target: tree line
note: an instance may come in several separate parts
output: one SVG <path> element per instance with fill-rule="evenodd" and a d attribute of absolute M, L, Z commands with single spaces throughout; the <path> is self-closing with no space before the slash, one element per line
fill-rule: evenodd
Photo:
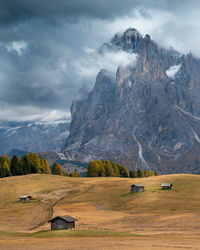
<path fill-rule="evenodd" d="M 150 170 L 144 170 L 144 171 L 140 169 L 136 170 L 132 171 L 134 170 L 129 171 L 130 178 L 139 178 L 153 176 L 157 176 L 157 173 Z"/>
<path fill-rule="evenodd" d="M 124 165 L 120 165 L 112 161 L 107 161 L 109 160 L 104 161 L 98 160 L 93 160 L 89 162 L 87 169 L 87 177 L 114 177 L 139 178 L 157 175 L 155 172 L 149 170 L 145 170 L 143 171 L 139 169 L 134 171 L 129 171 Z"/>
<path fill-rule="evenodd" d="M 52 166 L 51 174 L 52 173 L 54 175 L 60 175 L 72 177 L 81 177 L 81 174 L 79 172 L 75 171 L 73 171 L 73 172 L 69 174 L 66 170 L 64 173 L 62 167 L 59 163 L 55 162 L 54 162 Z"/>
<path fill-rule="evenodd" d="M 0 157 L 0 177 L 14 176 L 19 175 L 25 175 L 34 173 L 49 174 L 51 173 L 48 161 L 46 159 L 42 158 L 40 159 L 36 153 L 31 153 L 23 155 L 22 158 L 17 157 L 19 156 L 14 155 L 10 161 L 10 158 L 6 155 L 4 155 Z"/>
<path fill-rule="evenodd" d="M 76 171 L 72 172 L 73 173 L 64 172 L 62 167 L 59 163 L 55 162 L 53 164 L 51 170 L 48 162 L 46 159 L 38 157 L 38 154 L 32 152 L 22 156 L 22 159 L 14 155 L 11 160 L 7 155 L 0 156 L 0 178 L 4 177 L 20 175 L 24 175 L 36 173 L 45 174 L 59 175 L 73 177 L 81 177 L 80 173 Z M 86 177 L 114 177 L 139 178 L 157 175 L 156 173 L 149 170 L 145 170 L 143 171 L 139 169 L 134 171 L 129 171 L 124 165 L 120 165 L 114 162 L 106 160 L 106 161 L 97 160 L 93 160 L 88 164 Z"/>
<path fill-rule="evenodd" d="M 19 156 L 14 155 L 10 161 L 10 158 L 6 155 L 0 156 L 0 178 L 11 176 L 24 175 L 36 173 L 44 174 L 48 174 L 52 173 L 54 175 L 60 175 L 74 177 L 81 177 L 80 173 L 76 172 L 76 171 L 69 174 L 67 173 L 69 172 L 63 172 L 62 166 L 59 164 L 55 162 L 53 163 L 51 171 L 47 159 L 41 158 L 38 157 L 38 154 L 34 153 L 31 152 L 22 156 L 22 158 L 17 157 Z"/>

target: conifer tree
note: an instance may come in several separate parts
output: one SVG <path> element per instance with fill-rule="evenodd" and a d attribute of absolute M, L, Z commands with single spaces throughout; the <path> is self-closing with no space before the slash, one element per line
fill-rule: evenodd
<path fill-rule="evenodd" d="M 18 158 L 15 154 L 12 158 L 10 166 L 10 168 L 12 175 L 23 175 L 23 171 L 22 162 L 20 158 Z"/>
<path fill-rule="evenodd" d="M 99 176 L 100 168 L 98 163 L 96 162 L 98 161 L 94 161 L 94 160 L 90 162 L 87 169 L 87 177 L 97 177 Z"/>
<path fill-rule="evenodd" d="M 52 166 L 52 170 L 51 171 L 53 175 L 63 175 L 63 173 L 61 165 L 55 162 L 54 162 Z"/>
<path fill-rule="evenodd" d="M 105 161 L 103 164 L 105 171 L 105 176 L 114 177 L 115 175 L 112 165 L 109 161 Z"/>
<path fill-rule="evenodd" d="M 45 166 L 45 170 L 44 173 L 46 174 L 50 174 L 51 173 L 49 164 L 47 160 L 48 159 L 44 159 Z"/>
<path fill-rule="evenodd" d="M 138 169 L 137 172 L 137 176 L 138 178 L 142 178 L 144 174 L 142 170 L 140 169 Z"/>
<path fill-rule="evenodd" d="M 123 177 L 129 177 L 129 172 L 127 168 L 125 166 L 121 165 L 119 166 L 120 176 Z"/>
<path fill-rule="evenodd" d="M 111 163 L 114 173 L 114 176 L 119 177 L 120 175 L 119 169 L 117 164 L 116 163 L 111 161 L 110 163 Z"/>
<path fill-rule="evenodd" d="M 11 176 L 10 165 L 9 167 L 8 161 L 5 160 L 2 165 L 2 167 L 1 165 L 4 177 L 6 177 Z"/>
<path fill-rule="evenodd" d="M 28 156 L 29 161 L 31 169 L 31 173 L 41 173 L 40 168 L 40 160 L 37 154 L 36 153 L 32 153 L 32 151 Z"/>

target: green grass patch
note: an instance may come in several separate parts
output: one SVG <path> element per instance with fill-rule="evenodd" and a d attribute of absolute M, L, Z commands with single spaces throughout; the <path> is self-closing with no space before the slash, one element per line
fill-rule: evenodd
<path fill-rule="evenodd" d="M 32 234 L 33 237 L 64 237 L 62 236 L 68 237 L 66 236 L 75 237 L 101 237 L 112 236 L 123 237 L 127 237 L 136 236 L 135 234 L 131 234 L 122 232 L 106 231 L 102 230 L 103 231 L 95 230 L 53 230 L 49 231 L 43 231 L 37 232 Z"/>
<path fill-rule="evenodd" d="M 137 193 L 128 192 L 130 193 L 126 193 L 120 194 L 120 197 L 127 197 L 135 195 Z"/>
<path fill-rule="evenodd" d="M 170 211 L 176 211 L 177 209 L 178 208 L 174 208 L 170 209 Z"/>
<path fill-rule="evenodd" d="M 1 231 L 0 232 L 0 236 L 17 236 L 21 237 L 19 236 L 23 237 L 27 236 L 27 233 L 15 232 Z"/>
<path fill-rule="evenodd" d="M 0 236 L 4 236 L 23 237 L 36 237 L 40 238 L 57 237 L 110 237 L 114 236 L 119 237 L 133 237 L 142 236 L 142 235 L 126 233 L 127 232 L 119 232 L 103 230 L 44 230 L 46 231 L 41 231 L 33 233 L 28 233 L 14 232 L 0 231 Z"/>

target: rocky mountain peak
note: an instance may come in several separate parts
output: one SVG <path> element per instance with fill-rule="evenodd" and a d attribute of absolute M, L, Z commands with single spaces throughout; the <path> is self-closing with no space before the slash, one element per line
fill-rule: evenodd
<path fill-rule="evenodd" d="M 110 85 L 114 84 L 114 80 L 112 75 L 111 74 L 110 72 L 105 69 L 101 69 L 96 78 L 96 82 L 94 88 L 94 92 L 97 91 L 101 90 L 99 89 L 104 89 L 108 87 L 108 85 Z"/>
<path fill-rule="evenodd" d="M 127 65 L 118 67 L 115 80 L 107 70 L 101 70 L 97 76 L 94 88 L 84 100 L 72 104 L 72 118 L 69 136 L 66 141 L 63 153 L 69 158 L 78 160 L 95 159 L 112 160 L 126 165 L 133 169 L 137 168 L 152 169 L 162 173 L 182 172 L 186 171 L 184 163 L 180 160 L 186 158 L 190 162 L 191 168 L 194 173 L 200 173 L 200 139 L 200 60 L 190 55 L 185 56 L 175 50 L 162 48 L 153 41 L 148 34 L 143 38 L 138 30 L 131 28 L 122 33 L 118 33 L 111 39 L 111 43 L 104 44 L 101 51 L 103 54 L 105 49 L 114 52 L 122 51 L 131 55 L 131 59 Z M 196 158 L 190 159 L 194 148 L 195 150 Z"/>
<path fill-rule="evenodd" d="M 133 28 L 128 28 L 123 34 L 117 33 L 111 40 L 111 44 L 115 46 L 119 47 L 124 50 L 129 52 L 132 51 L 136 50 L 136 49 L 138 45 L 143 39 L 141 34 L 140 33 L 140 32 Z"/>

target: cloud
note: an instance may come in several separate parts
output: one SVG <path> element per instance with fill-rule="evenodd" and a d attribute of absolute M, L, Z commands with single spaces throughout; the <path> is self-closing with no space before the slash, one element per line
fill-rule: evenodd
<path fill-rule="evenodd" d="M 25 105 L 20 105 L 13 107 L 2 105 L 5 107 L 2 109 L 0 109 L 0 120 L 19 121 L 29 121 L 33 120 L 44 121 L 55 121 L 61 119 L 65 119 L 70 120 L 71 116 L 70 112 L 65 110 L 49 109 L 45 109 L 29 105 L 23 106 Z"/>
<path fill-rule="evenodd" d="M 14 51 L 17 52 L 18 55 L 21 56 L 23 51 L 27 49 L 28 44 L 24 41 L 23 40 L 21 41 L 16 41 L 10 42 L 10 43 L 6 45 L 6 49 L 10 52 Z"/>
<path fill-rule="evenodd" d="M 0 119 L 21 119 L 45 116 L 53 110 L 69 112 L 72 99 L 79 98 L 80 93 L 77 91 L 83 86 L 90 91 L 94 85 L 96 75 L 101 68 L 105 68 L 114 73 L 119 65 L 128 64 L 134 62 L 136 56 L 121 52 L 108 52 L 101 56 L 96 52 L 104 42 L 109 42 L 111 38 L 116 32 L 125 30 L 130 27 L 137 28 L 144 36 L 147 32 L 161 46 L 167 47 L 172 46 L 184 53 L 191 52 L 200 58 L 200 25 L 199 21 L 200 9 L 200 2 L 196 0 L 190 1 L 170 0 L 166 1 L 162 0 L 108 0 L 97 1 L 89 0 L 70 0 L 66 1 L 46 0 L 20 0 L 16 1 L 10 0 L 0 0 L 0 98 Z"/>
<path fill-rule="evenodd" d="M 191 0 L 122 0 L 103 0 L 99 1 L 89 0 L 69 0 L 65 1 L 49 0 L 19 0 L 15 1 L 11 0 L 0 0 L 0 25 L 12 25 L 18 23 L 37 20 L 42 20 L 47 22 L 50 24 L 59 25 L 61 18 L 68 22 L 77 22 L 81 17 L 89 18 L 106 20 L 110 20 L 114 18 L 119 17 L 125 16 L 133 9 L 141 9 L 144 16 L 147 16 L 146 10 L 151 8 L 161 10 L 165 9 L 174 13 L 181 14 L 179 13 L 185 14 L 188 10 L 192 9 L 197 10 L 200 6 L 200 2 L 197 0 L 193 0 L 191 4 Z"/>
<path fill-rule="evenodd" d="M 73 64 L 77 73 L 81 78 L 94 80 L 97 74 L 102 68 L 105 69 L 114 75 L 115 75 L 118 67 L 120 66 L 124 67 L 130 65 L 136 65 L 137 56 L 138 55 L 133 53 L 131 54 L 121 50 L 117 51 L 106 51 L 105 53 L 101 54 L 96 53 L 91 49 L 87 48 L 86 52 L 90 51 L 88 56 L 87 54 L 86 56 L 74 61 Z"/>
<path fill-rule="evenodd" d="M 123 15 L 127 13 L 130 9 L 142 4 L 145 2 L 150 4 L 154 1 L 150 0 L 149 1 L 133 0 L 108 0 L 110 1 L 104 0 L 99 1 L 87 0 L 69 0 L 65 1 L 49 0 L 19 0 L 15 1 L 11 0 L 5 0 L 7 1 L 0 0 L 0 25 L 11 25 L 32 20 L 37 20 L 39 19 L 55 25 L 59 24 L 61 19 L 64 19 L 69 22 L 77 22 L 77 19 L 84 17 L 88 18 L 110 19 L 116 16 Z"/>

